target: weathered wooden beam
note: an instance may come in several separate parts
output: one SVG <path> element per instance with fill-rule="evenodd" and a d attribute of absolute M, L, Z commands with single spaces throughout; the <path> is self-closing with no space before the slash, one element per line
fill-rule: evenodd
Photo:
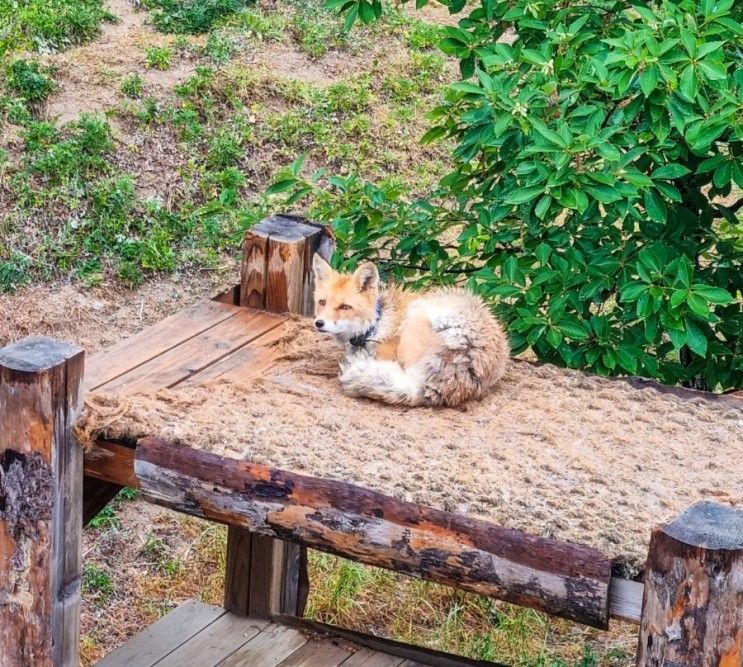
<path fill-rule="evenodd" d="M 594 549 L 530 535 L 459 515 L 416 505 L 343 482 L 310 477 L 211 454 L 150 438 L 140 440 L 135 453 L 135 476 L 146 501 L 272 537 L 276 537 L 362 562 L 530 607 L 596 627 L 608 627 L 610 560 Z"/>
<path fill-rule="evenodd" d="M 707 667 L 740 667 L 743 663 L 743 511 L 709 502 L 699 502 L 672 522 L 657 529 L 652 534 L 645 574 L 644 595 L 637 658 L 637 667 Z"/>
<path fill-rule="evenodd" d="M 0 661 L 4 667 L 28 666 L 77 666 L 79 649 L 83 451 L 72 436 L 72 426 L 82 405 L 84 354 L 79 348 L 47 338 L 29 337 L 0 350 L 0 514 Z"/>

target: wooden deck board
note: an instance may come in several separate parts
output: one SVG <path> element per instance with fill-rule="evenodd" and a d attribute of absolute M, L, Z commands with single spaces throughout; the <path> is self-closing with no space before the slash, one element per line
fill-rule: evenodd
<path fill-rule="evenodd" d="M 232 382 L 241 382 L 248 381 L 262 374 L 273 365 L 275 358 L 275 352 L 270 346 L 285 335 L 283 327 L 279 326 L 266 332 L 249 343 L 218 361 L 179 383 L 178 387 L 196 386 L 208 380 L 217 379 Z"/>
<path fill-rule="evenodd" d="M 155 663 L 157 667 L 181 667 L 188 665 L 211 667 L 217 665 L 246 643 L 258 635 L 268 625 L 267 621 L 242 617 L 229 613 L 225 613 L 159 661 Z"/>
<path fill-rule="evenodd" d="M 99 667 L 150 667 L 169 654 L 193 636 L 225 614 L 225 610 L 218 607 L 204 604 L 196 600 L 189 600 L 150 626 L 97 663 Z"/>
<path fill-rule="evenodd" d="M 295 618 L 289 626 L 281 616 L 272 622 L 233 614 L 221 608 L 190 600 L 136 636 L 98 663 L 99 667 L 377 667 L 468 667 L 494 664 L 473 661 L 417 647 L 354 633 L 360 641 L 352 641 L 340 634 L 318 631 L 319 624 Z M 370 644 L 383 644 L 381 650 Z"/>
<path fill-rule="evenodd" d="M 275 624 L 271 624 L 258 635 L 245 644 L 218 665 L 221 667 L 244 667 L 248 665 L 254 665 L 264 667 L 274 667 L 294 653 L 307 643 L 308 639 L 300 632 L 291 628 Z"/>
<path fill-rule="evenodd" d="M 285 320 L 278 316 L 242 308 L 238 308 L 236 313 L 228 318 L 122 374 L 111 381 L 99 386 L 99 390 L 126 393 L 131 393 L 172 387 L 200 372 L 280 325 Z"/>
<path fill-rule="evenodd" d="M 86 361 L 86 371 L 85 382 L 88 390 L 93 390 L 179 345 L 240 312 L 238 307 L 213 301 L 204 301 L 182 310 L 135 335 L 122 341 L 91 356 Z"/>
<path fill-rule="evenodd" d="M 278 667 L 338 667 L 351 655 L 351 651 L 340 647 L 326 641 L 310 640 L 294 653 L 279 663 Z"/>

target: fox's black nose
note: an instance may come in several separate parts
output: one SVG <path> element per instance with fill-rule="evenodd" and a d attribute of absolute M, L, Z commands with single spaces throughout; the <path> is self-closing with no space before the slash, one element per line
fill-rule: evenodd
<path fill-rule="evenodd" d="M 316 328 L 320 330 L 324 328 L 324 321 L 319 319 L 315 321 L 315 324 Z"/>

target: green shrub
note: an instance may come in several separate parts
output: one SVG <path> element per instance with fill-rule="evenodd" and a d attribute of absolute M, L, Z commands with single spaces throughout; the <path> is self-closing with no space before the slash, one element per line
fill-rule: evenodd
<path fill-rule="evenodd" d="M 56 87 L 53 76 L 54 72 L 52 68 L 42 66 L 37 60 L 18 59 L 8 66 L 6 72 L 6 84 L 10 91 L 14 93 L 27 102 L 36 103 L 44 101 Z"/>
<path fill-rule="evenodd" d="M 330 179 L 329 188 L 318 196 L 314 212 L 333 222 L 351 264 L 366 256 L 380 256 L 394 273 L 428 282 L 463 281 L 497 305 L 508 325 L 515 354 L 530 348 L 540 359 L 605 374 L 638 374 L 715 389 L 743 386 L 743 231 L 737 215 L 743 204 L 738 188 L 743 187 L 743 70 L 740 58 L 743 6 L 730 0 L 665 0 L 651 7 L 610 0 L 571 3 L 482 0 L 457 27 L 447 27 L 440 49 L 458 58 L 463 80 L 448 86 L 441 105 L 429 114 L 432 125 L 422 141 L 454 141 L 453 170 L 427 198 L 409 202 L 395 186 L 368 184 L 354 178 Z M 358 16 L 367 23 L 380 14 L 376 2 L 332 0 L 352 21 Z M 292 198 L 313 186 L 298 178 L 293 186 L 283 186 Z M 496 41 L 511 24 L 518 35 L 512 45 Z M 463 0 L 450 0 L 450 11 L 462 11 Z"/>
<path fill-rule="evenodd" d="M 176 33 L 195 34 L 208 32 L 220 19 L 232 15 L 250 4 L 249 0 L 145 0 L 144 4 L 151 12 L 153 24 L 161 31 L 167 33 Z"/>

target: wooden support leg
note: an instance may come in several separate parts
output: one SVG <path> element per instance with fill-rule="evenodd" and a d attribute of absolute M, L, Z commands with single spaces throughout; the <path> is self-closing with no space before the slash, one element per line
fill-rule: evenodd
<path fill-rule="evenodd" d="M 79 647 L 83 452 L 72 436 L 71 428 L 82 405 L 83 350 L 47 338 L 31 337 L 0 350 L 0 663 L 5 667 L 35 666 L 77 667 Z"/>
<path fill-rule="evenodd" d="M 312 315 L 314 309 L 312 271 L 312 259 L 315 252 L 319 252 L 328 259 L 333 249 L 333 240 L 327 229 L 298 217 L 281 215 L 266 219 L 247 232 L 244 241 L 241 283 L 239 301 L 241 305 L 278 312 Z M 229 527 L 224 607 L 235 613 L 266 617 L 276 614 L 303 615 L 309 590 L 306 548 L 292 543 L 253 534 L 243 529 Z"/>
<path fill-rule="evenodd" d="M 638 667 L 740 667 L 743 663 L 743 512 L 709 502 L 702 502 L 695 505 L 674 521 L 655 530 L 652 536 L 645 575 L 643 603 L 637 660 Z"/>
<path fill-rule="evenodd" d="M 307 596 L 306 550 L 296 544 L 255 534 L 243 529 L 230 526 L 228 532 L 225 594 L 224 607 L 233 613 L 265 618 L 278 614 L 299 616 L 303 614 Z"/>

